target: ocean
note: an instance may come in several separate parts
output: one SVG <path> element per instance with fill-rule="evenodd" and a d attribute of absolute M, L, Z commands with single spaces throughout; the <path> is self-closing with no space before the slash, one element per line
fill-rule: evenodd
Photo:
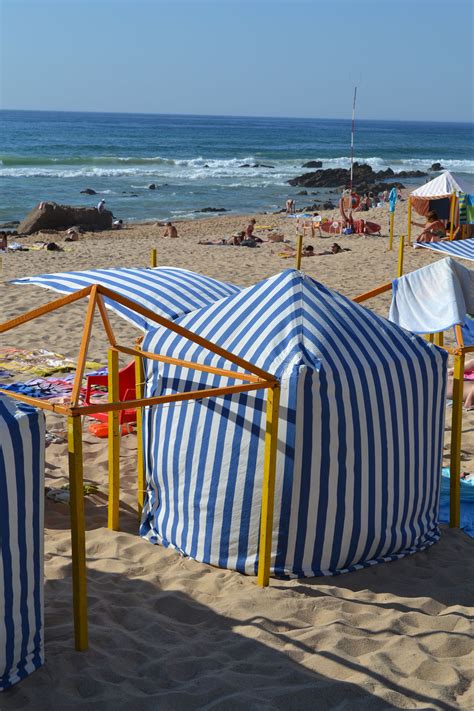
<path fill-rule="evenodd" d="M 15 111 L 2 110 L 0 114 L 0 222 L 22 219 L 40 200 L 87 206 L 95 205 L 101 197 L 116 217 L 126 220 L 155 220 L 202 217 L 200 210 L 207 207 L 222 208 L 232 213 L 273 212 L 283 207 L 287 197 L 295 197 L 299 207 L 319 199 L 312 195 L 308 198 L 297 196 L 300 188 L 288 186 L 286 180 L 309 171 L 301 166 L 309 160 L 321 160 L 324 168 L 349 166 L 350 120 L 121 114 Z M 356 120 L 355 159 L 370 164 L 376 171 L 389 167 L 395 170 L 428 170 L 433 162 L 439 162 L 446 168 L 465 177 L 474 175 L 473 124 Z M 319 190 L 320 198 L 337 197 L 329 191 Z M 94 189 L 98 195 L 80 194 L 86 188 Z M 420 180 L 402 179 L 405 185 L 418 184 Z M 156 190 L 147 188 L 154 182 Z"/>

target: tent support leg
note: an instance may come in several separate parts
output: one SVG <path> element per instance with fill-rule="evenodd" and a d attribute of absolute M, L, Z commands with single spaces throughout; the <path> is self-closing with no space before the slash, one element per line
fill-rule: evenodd
<path fill-rule="evenodd" d="M 139 407 L 136 411 L 137 455 L 137 505 L 138 517 L 140 521 L 143 508 L 145 495 L 145 476 L 144 463 L 143 440 L 143 408 Z M 144 372 L 142 356 L 138 355 L 135 360 L 136 399 L 143 399 L 144 395 Z"/>
<path fill-rule="evenodd" d="M 450 527 L 454 527 L 458 528 L 460 525 L 460 485 L 461 463 L 460 457 L 462 428 L 463 389 L 464 377 L 464 365 L 465 357 L 463 352 L 461 355 L 455 355 L 454 360 L 453 391 L 452 422 L 451 440 L 450 461 Z"/>
<path fill-rule="evenodd" d="M 296 259 L 295 268 L 298 270 L 302 269 L 301 268 L 302 248 L 303 240 L 303 236 L 299 233 L 296 238 Z M 303 232 L 304 230 L 304 225 L 303 227 Z"/>
<path fill-rule="evenodd" d="M 156 248 L 152 248 L 150 254 L 150 267 L 152 268 L 156 268 L 157 266 L 157 252 Z"/>
<path fill-rule="evenodd" d="M 271 549 L 272 541 L 276 464 L 278 433 L 278 420 L 280 393 L 280 386 L 276 385 L 268 389 L 265 441 L 264 469 L 261 513 L 260 532 L 259 555 L 257 581 L 259 586 L 264 587 L 269 586 Z"/>
<path fill-rule="evenodd" d="M 80 416 L 68 416 L 68 447 L 70 498 L 71 536 L 73 598 L 75 647 L 77 651 L 85 651 L 88 647 L 87 591 L 86 570 L 85 535 L 84 496 L 83 487 L 82 427 Z"/>
<path fill-rule="evenodd" d="M 120 436 L 119 411 L 112 411 L 108 413 L 108 471 L 109 485 L 108 508 L 108 529 L 119 531 L 119 508 L 120 486 Z M 119 402 L 119 375 L 118 358 L 119 354 L 116 349 L 110 348 L 108 352 L 108 398 L 109 402 Z"/>
<path fill-rule="evenodd" d="M 438 332 L 434 334 L 434 341 L 435 345 L 442 347 L 444 346 L 444 333 L 442 332 Z"/>

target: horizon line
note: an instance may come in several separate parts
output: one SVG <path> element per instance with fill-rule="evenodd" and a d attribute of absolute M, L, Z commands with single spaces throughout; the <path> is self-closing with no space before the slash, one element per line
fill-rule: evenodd
<path fill-rule="evenodd" d="M 120 111 L 108 111 L 57 109 L 28 109 L 0 108 L 0 112 L 37 113 L 91 114 L 96 115 L 148 116 L 173 117 L 214 118 L 259 119 L 292 120 L 339 121 L 351 121 L 351 117 L 328 117 L 306 116 L 282 116 L 260 115 L 236 114 L 211 114 L 189 113 L 160 112 L 144 111 L 140 112 Z M 415 119 L 390 119 L 368 118 L 359 118 L 358 121 L 396 123 L 426 123 L 464 125 L 474 125 L 474 120 L 455 121 L 451 120 Z"/>

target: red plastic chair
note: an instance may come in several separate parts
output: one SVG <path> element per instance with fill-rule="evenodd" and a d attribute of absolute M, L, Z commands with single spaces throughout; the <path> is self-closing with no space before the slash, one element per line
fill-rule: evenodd
<path fill-rule="evenodd" d="M 124 401 L 136 398 L 135 381 L 135 364 L 132 360 L 130 364 L 119 370 L 119 400 Z M 91 400 L 91 391 L 93 386 L 108 386 L 108 375 L 87 375 L 86 393 L 83 404 L 86 405 L 97 404 Z M 126 409 L 119 411 L 119 424 L 136 422 L 136 409 Z M 102 413 L 98 412 L 90 416 L 102 422 L 108 422 L 108 413 Z"/>

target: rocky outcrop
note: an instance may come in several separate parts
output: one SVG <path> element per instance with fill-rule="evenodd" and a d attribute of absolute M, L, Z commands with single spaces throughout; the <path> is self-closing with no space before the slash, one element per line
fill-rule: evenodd
<path fill-rule="evenodd" d="M 85 189 L 80 191 L 81 194 L 94 195 L 98 194 L 97 193 L 94 189 L 88 188 Z"/>
<path fill-rule="evenodd" d="M 153 183 L 147 186 L 149 190 L 156 190 L 156 184 Z"/>
<path fill-rule="evenodd" d="M 113 216 L 111 212 L 106 210 L 100 213 L 95 207 L 80 207 L 64 205 L 60 205 L 53 202 L 42 202 L 30 212 L 20 224 L 18 228 L 18 232 L 24 234 L 32 234 L 41 230 L 64 230 L 74 226 L 78 226 L 90 231 L 109 229 L 112 227 Z"/>
<path fill-rule="evenodd" d="M 350 172 L 348 169 L 336 168 L 320 170 L 304 174 L 288 181 L 289 185 L 315 188 L 330 187 L 338 188 L 348 187 L 350 180 Z M 396 173 L 390 168 L 383 171 L 374 171 L 369 164 L 361 164 L 355 163 L 353 169 L 353 187 L 358 191 L 370 190 L 376 180 L 384 180 L 389 178 L 416 177 L 424 177 L 427 175 L 421 171 L 403 171 Z"/>
<path fill-rule="evenodd" d="M 444 168 L 441 163 L 437 162 L 436 162 L 432 164 L 430 170 L 435 172 L 444 170 Z"/>
<path fill-rule="evenodd" d="M 306 190 L 302 190 L 296 193 L 298 195 L 308 195 L 308 191 Z"/>
<path fill-rule="evenodd" d="M 309 161 L 301 166 L 304 168 L 321 168 L 322 166 L 322 161 Z"/>
<path fill-rule="evenodd" d="M 205 213 L 219 213 L 226 212 L 228 211 L 224 208 L 206 207 L 199 210 L 196 210 L 196 212 Z"/>

